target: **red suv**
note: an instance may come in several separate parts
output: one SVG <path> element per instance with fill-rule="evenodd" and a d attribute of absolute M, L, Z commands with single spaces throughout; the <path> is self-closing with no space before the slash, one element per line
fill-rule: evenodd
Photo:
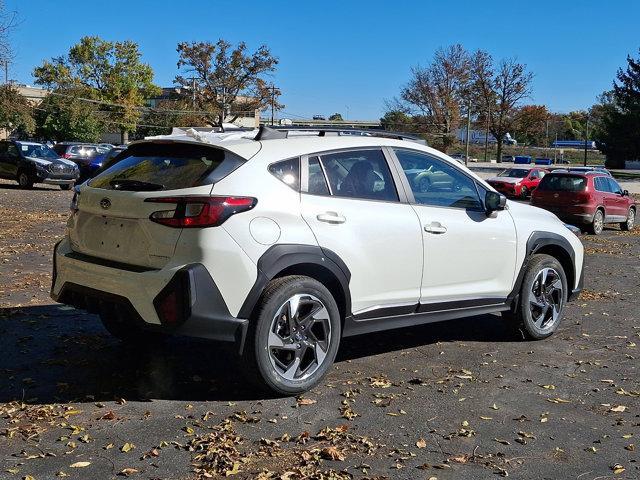
<path fill-rule="evenodd" d="M 514 168 L 506 169 L 495 177 L 488 179 L 487 182 L 499 192 L 507 196 L 514 197 L 527 198 L 537 187 L 542 178 L 548 173 L 548 170 L 539 168 L 516 167 Z"/>
<path fill-rule="evenodd" d="M 550 173 L 544 177 L 532 195 L 531 204 L 548 210 L 566 222 L 588 227 L 591 232 L 597 235 L 602 232 L 605 224 L 618 223 L 623 230 L 631 230 L 635 224 L 636 203 L 626 190 L 622 190 L 620 186 L 612 177 L 598 173 Z"/>

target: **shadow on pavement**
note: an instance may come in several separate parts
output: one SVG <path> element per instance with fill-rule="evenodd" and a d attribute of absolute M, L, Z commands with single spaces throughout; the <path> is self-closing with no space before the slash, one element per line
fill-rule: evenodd
<path fill-rule="evenodd" d="M 45 186 L 45 184 L 39 185 L 41 186 L 34 185 L 32 188 L 28 189 L 20 187 L 16 182 L 16 184 L 4 183 L 0 183 L 0 189 L 10 190 L 41 191 L 63 191 L 59 187 L 55 186 Z"/>
<path fill-rule="evenodd" d="M 252 386 L 244 378 L 237 354 L 231 346 L 208 341 L 177 337 L 143 345 L 126 346 L 112 337 L 103 329 L 98 317 L 57 305 L 0 309 L 0 336 L 3 346 L 0 362 L 0 403 L 15 400 L 41 403 L 94 402 L 118 399 L 137 400 L 159 399 L 192 401 L 211 400 L 231 401 L 264 399 L 270 395 Z M 383 332 L 345 339 L 338 354 L 338 362 L 446 341 L 517 341 L 516 337 L 499 316 L 486 315 L 459 320 Z"/>

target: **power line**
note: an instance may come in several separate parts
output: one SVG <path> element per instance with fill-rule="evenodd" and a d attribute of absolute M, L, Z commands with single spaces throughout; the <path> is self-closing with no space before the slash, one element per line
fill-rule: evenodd
<path fill-rule="evenodd" d="M 191 114 L 210 115 L 216 113 L 212 111 L 202 110 L 181 110 L 159 109 L 151 107 L 127 105 L 118 103 L 81 97 L 74 95 L 65 94 L 57 92 L 50 91 L 49 94 L 62 97 L 69 98 L 83 102 L 101 105 L 139 110 L 159 114 Z M 242 110 L 240 111 L 235 111 L 230 113 L 230 115 L 250 114 L 254 114 L 256 110 Z"/>

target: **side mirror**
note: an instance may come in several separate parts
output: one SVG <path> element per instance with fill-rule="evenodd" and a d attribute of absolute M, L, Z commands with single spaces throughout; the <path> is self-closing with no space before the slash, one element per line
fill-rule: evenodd
<path fill-rule="evenodd" d="M 622 191 L 622 195 L 625 196 L 629 196 L 629 191 L 625 189 L 625 190 Z"/>
<path fill-rule="evenodd" d="M 491 191 L 487 191 L 485 198 L 485 208 L 487 215 L 495 211 L 504 209 L 506 205 L 507 200 L 505 196 L 496 192 Z"/>

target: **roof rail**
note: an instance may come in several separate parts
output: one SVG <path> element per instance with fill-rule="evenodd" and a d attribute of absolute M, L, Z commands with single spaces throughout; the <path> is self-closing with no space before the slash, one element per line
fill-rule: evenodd
<path fill-rule="evenodd" d="M 289 133 L 302 134 L 306 132 L 310 135 L 323 137 L 328 134 L 341 135 L 351 135 L 368 136 L 410 141 L 421 144 L 427 145 L 425 140 L 413 134 L 409 134 L 402 132 L 394 132 L 382 130 L 344 127 L 317 127 L 295 126 L 269 126 L 261 125 L 255 140 L 262 140 L 278 138 L 289 138 Z M 286 135 L 283 137 L 282 132 Z"/>

